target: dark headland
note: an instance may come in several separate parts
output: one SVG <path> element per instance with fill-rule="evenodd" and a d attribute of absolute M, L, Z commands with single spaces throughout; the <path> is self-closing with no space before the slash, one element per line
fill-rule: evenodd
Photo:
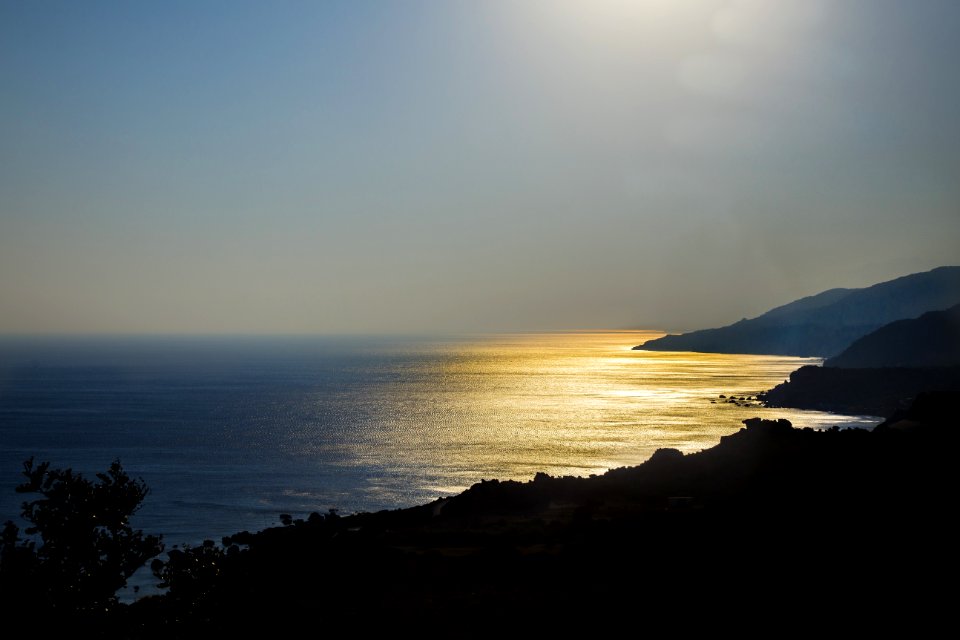
<path fill-rule="evenodd" d="M 807 356 L 825 357 L 824 366 L 805 366 L 793 372 L 786 381 L 758 397 L 768 406 L 828 411 L 839 413 L 883 416 L 907 408 L 918 394 L 925 391 L 960 391 L 960 267 L 940 267 L 930 271 L 910 275 L 862 289 L 833 289 L 780 306 L 758 317 L 724 327 L 666 336 L 639 345 L 634 349 Z"/>
<path fill-rule="evenodd" d="M 792 407 L 852 414 L 885 415 L 906 408 L 919 393 L 926 391 L 960 391 L 960 304 L 945 310 L 928 312 L 915 319 L 900 320 L 886 325 L 855 341 L 841 353 L 825 361 L 823 366 L 805 366 L 793 372 L 788 380 L 760 396 L 767 405 L 773 407 Z"/>

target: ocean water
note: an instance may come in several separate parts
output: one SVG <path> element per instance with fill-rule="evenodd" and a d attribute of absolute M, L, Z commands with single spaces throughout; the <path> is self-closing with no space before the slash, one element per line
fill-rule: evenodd
<path fill-rule="evenodd" d="M 24 460 L 30 456 L 92 475 L 119 457 L 129 474 L 142 478 L 152 490 L 134 523 L 147 532 L 163 534 L 168 545 L 202 540 L 278 524 L 280 512 L 300 516 L 333 508 L 345 513 L 411 506 L 460 491 L 482 479 L 530 479 L 537 472 L 584 476 L 644 461 L 660 446 L 690 452 L 712 446 L 751 416 L 786 417 L 799 426 L 870 426 L 876 419 L 717 403 L 719 394 L 750 396 L 784 380 L 793 369 L 817 360 L 782 357 L 632 351 L 629 347 L 661 334 L 654 332 L 573 332 L 428 338 L 366 337 L 57 337 L 0 339 L 0 522 L 17 518 L 22 497 L 14 492 Z"/>

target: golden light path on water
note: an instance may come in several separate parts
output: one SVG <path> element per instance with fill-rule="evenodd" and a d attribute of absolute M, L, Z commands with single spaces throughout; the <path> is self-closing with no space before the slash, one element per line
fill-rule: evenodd
<path fill-rule="evenodd" d="M 433 345 L 436 356 L 371 391 L 372 419 L 378 421 L 370 440 L 345 452 L 352 463 L 382 469 L 384 493 L 392 493 L 391 478 L 412 478 L 420 486 L 408 487 L 402 502 L 460 491 L 481 479 L 529 479 L 539 471 L 554 475 L 588 475 L 643 462 L 659 447 L 671 447 L 690 453 L 716 445 L 721 437 L 741 429 L 743 420 L 750 417 L 787 418 L 798 427 L 863 426 L 876 424 L 877 420 L 814 412 L 737 406 L 718 400 L 718 395 L 752 396 L 783 381 L 795 368 L 820 361 L 793 357 L 635 351 L 630 348 L 663 333 L 643 331 L 497 335 Z"/>

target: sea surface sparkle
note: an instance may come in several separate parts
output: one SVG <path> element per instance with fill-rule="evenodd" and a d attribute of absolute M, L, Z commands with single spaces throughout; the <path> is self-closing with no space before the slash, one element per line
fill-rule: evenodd
<path fill-rule="evenodd" d="M 784 380 L 795 368 L 818 360 L 784 357 L 631 351 L 632 346 L 663 334 L 649 331 L 583 331 L 432 338 L 362 337 L 84 337 L 0 338 L 0 521 L 17 517 L 22 496 L 14 493 L 22 461 L 31 455 L 92 475 L 119 457 L 130 474 L 143 478 L 152 490 L 135 523 L 150 533 L 164 533 L 168 544 L 197 541 L 277 524 L 280 512 L 300 516 L 333 508 L 348 512 L 410 506 L 463 490 L 480 479 L 531 479 L 536 472 L 584 476 L 644 461 L 660 446 L 690 452 L 711 447 L 751 416 L 785 417 L 798 426 L 869 426 L 876 420 L 813 412 L 745 407 L 719 401 L 718 395 L 752 396 Z"/>

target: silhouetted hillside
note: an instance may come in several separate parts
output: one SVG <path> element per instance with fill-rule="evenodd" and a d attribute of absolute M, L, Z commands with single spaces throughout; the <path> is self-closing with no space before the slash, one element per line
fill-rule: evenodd
<path fill-rule="evenodd" d="M 746 427 L 709 450 L 688 454 L 661 448 L 644 464 L 585 479 L 539 475 L 531 482 L 481 482 L 459 495 L 411 509 L 343 517 L 314 515 L 281 528 L 269 529 L 173 554 L 164 575 L 171 586 L 169 595 L 139 601 L 130 611 L 127 635 L 147 637 L 221 637 L 267 627 L 276 631 L 312 625 L 327 633 L 415 630 L 418 637 L 482 637 L 564 631 L 579 623 L 595 633 L 624 629 L 623 623 L 680 621 L 691 615 L 712 627 L 731 611 L 762 611 L 760 618 L 737 616 L 738 631 L 775 619 L 802 625 L 871 624 L 861 614 L 881 594 L 895 594 L 896 607 L 882 617 L 883 626 L 902 618 L 917 633 L 938 622 L 930 612 L 949 612 L 949 590 L 933 587 L 927 574 L 953 552 L 952 505 L 956 483 L 957 396 L 927 395 L 918 411 L 904 413 L 881 430 L 794 430 L 788 421 L 746 420 Z"/>
<path fill-rule="evenodd" d="M 939 367 L 960 366 L 960 304 L 949 309 L 925 313 L 919 318 L 893 322 L 857 340 L 839 355 L 829 359 L 823 365 L 827 367 L 855 368 L 904 367 Z"/>
<path fill-rule="evenodd" d="M 767 354 L 828 357 L 839 353 L 857 339 L 891 322 L 916 317 L 928 311 L 944 309 L 960 303 L 960 267 L 941 267 L 930 271 L 910 275 L 862 289 L 833 289 L 776 308 L 756 318 L 743 320 L 725 327 L 667 336 L 647 342 L 635 348 L 648 350 Z"/>

